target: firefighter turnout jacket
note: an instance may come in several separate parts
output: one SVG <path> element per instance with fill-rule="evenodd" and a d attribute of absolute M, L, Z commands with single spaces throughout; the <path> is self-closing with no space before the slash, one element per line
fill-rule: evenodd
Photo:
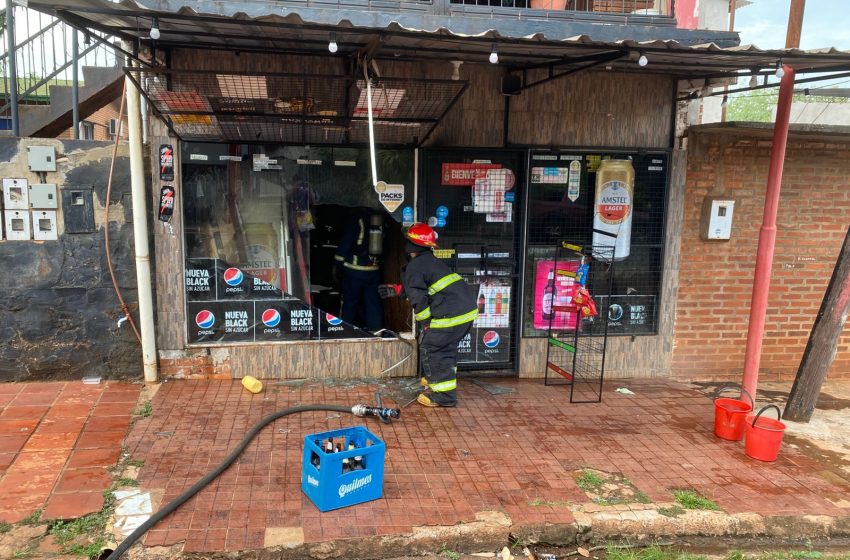
<path fill-rule="evenodd" d="M 447 328 L 462 325 L 475 320 L 478 314 L 473 288 L 465 282 L 461 276 L 451 271 L 445 263 L 436 258 L 431 250 L 424 250 L 412 259 L 403 270 L 403 285 L 404 293 L 414 310 L 417 322 L 428 324 L 431 329 Z"/>

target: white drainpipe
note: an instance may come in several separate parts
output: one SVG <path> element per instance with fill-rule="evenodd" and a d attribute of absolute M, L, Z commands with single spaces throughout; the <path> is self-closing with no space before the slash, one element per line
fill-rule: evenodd
<path fill-rule="evenodd" d="M 148 230 L 147 223 L 148 218 L 147 201 L 145 185 L 141 115 L 140 106 L 140 94 L 133 81 L 125 77 L 127 103 L 129 147 L 135 253 L 140 324 L 145 383 L 153 383 L 157 381 L 157 361 L 151 276 Z"/>

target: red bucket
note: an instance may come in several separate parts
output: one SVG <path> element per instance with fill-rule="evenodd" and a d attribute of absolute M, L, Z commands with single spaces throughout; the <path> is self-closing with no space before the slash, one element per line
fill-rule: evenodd
<path fill-rule="evenodd" d="M 781 421 L 781 411 L 776 405 L 769 405 L 762 408 L 755 416 L 747 415 L 745 449 L 746 455 L 755 459 L 768 462 L 775 461 L 778 455 L 786 427 Z M 776 409 L 778 419 L 762 418 L 761 415 L 770 408 Z"/>
<path fill-rule="evenodd" d="M 753 399 L 744 389 L 732 386 L 720 388 L 715 394 L 715 423 L 714 432 L 716 436 L 722 439 L 733 441 L 740 441 L 744 436 L 744 432 L 746 424 L 746 416 L 753 411 Z M 741 393 L 738 399 L 724 398 L 718 398 L 718 396 L 728 389 L 738 389 Z M 750 404 L 740 400 L 745 394 L 750 401 Z"/>

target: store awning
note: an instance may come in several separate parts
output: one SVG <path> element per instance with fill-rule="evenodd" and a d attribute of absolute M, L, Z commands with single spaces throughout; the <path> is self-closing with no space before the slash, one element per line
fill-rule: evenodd
<path fill-rule="evenodd" d="M 564 36 L 565 29 L 592 29 L 585 25 L 531 19 L 505 27 L 508 15 L 491 19 L 429 15 L 415 18 L 408 13 L 418 2 L 400 2 L 405 9 L 379 11 L 370 4 L 357 11 L 340 3 L 329 4 L 327 9 L 316 9 L 313 4 L 259 0 L 185 2 L 181 0 L 29 0 L 29 7 L 54 14 L 81 29 L 95 29 L 144 46 L 165 50 L 182 48 L 204 50 L 206 68 L 213 68 L 217 51 L 253 52 L 297 56 L 324 56 L 352 62 L 366 58 L 399 61 L 457 61 L 486 64 L 495 48 L 499 66 L 517 75 L 530 70 L 548 70 L 548 78 L 529 80 L 538 83 L 597 66 L 616 71 L 663 75 L 690 82 L 696 90 L 714 80 L 773 75 L 780 61 L 800 73 L 850 72 L 850 52 L 828 48 L 816 50 L 763 50 L 753 46 L 720 46 L 714 43 L 689 44 L 700 33 L 720 37 L 729 45 L 730 33 L 676 30 L 674 26 L 626 18 L 614 24 L 598 23 L 589 34 Z M 361 110 L 364 84 L 356 72 L 346 76 L 240 74 L 229 71 L 197 73 L 157 69 L 135 71 L 135 77 L 157 111 L 169 121 L 178 137 L 199 139 L 225 136 L 235 141 L 326 142 L 365 142 L 365 116 Z M 452 67 L 446 63 L 446 80 L 382 77 L 379 91 L 385 105 L 375 124 L 378 143 L 419 145 L 465 89 L 464 82 L 449 80 Z M 264 95 L 243 98 L 241 106 L 222 92 L 223 83 L 258 89 Z M 155 19 L 160 39 L 152 41 L 149 33 Z M 334 37 L 339 52 L 328 53 L 329 38 Z M 639 40 L 646 37 L 678 37 L 683 40 Z M 610 40 L 613 30 L 630 40 Z M 522 34 L 524 30 L 539 28 L 545 31 Z M 649 63 L 641 67 L 642 54 Z M 428 23 L 416 28 L 411 22 Z"/>
<path fill-rule="evenodd" d="M 597 23 L 590 27 L 561 20 L 556 21 L 528 18 L 522 26 L 515 24 L 504 30 L 501 21 L 513 21 L 502 13 L 500 18 L 433 16 L 426 20 L 434 27 L 411 27 L 408 12 L 347 8 L 342 4 L 332 4 L 318 11 L 310 2 L 298 7 L 291 2 L 274 2 L 266 0 L 215 1 L 209 0 L 188 3 L 183 0 L 138 1 L 78 0 L 29 0 L 29 7 L 57 15 L 77 27 L 101 30 L 121 38 L 150 45 L 149 31 L 156 16 L 160 35 L 158 46 L 203 49 L 234 50 L 279 53 L 328 55 L 329 34 L 334 31 L 339 48 L 338 57 L 368 51 L 377 58 L 428 60 L 459 60 L 486 64 L 494 43 L 498 48 L 500 65 L 518 69 L 537 64 L 569 65 L 576 59 L 623 55 L 606 64 L 617 70 L 671 75 L 683 79 L 737 75 L 742 72 L 769 71 L 780 59 L 799 73 L 850 70 L 850 52 L 829 48 L 805 51 L 797 49 L 763 50 L 751 45 L 722 47 L 713 42 L 695 45 L 689 42 L 704 35 L 717 38 L 729 45 L 728 32 L 679 30 L 632 18 L 616 24 Z M 635 64 L 640 51 L 651 62 L 643 68 Z M 573 28 L 594 31 L 564 37 L 563 33 Z M 673 36 L 679 40 L 639 40 L 647 36 L 658 37 Z M 629 40 L 609 40 L 612 30 Z M 530 28 L 549 30 L 519 35 Z M 416 6 L 417 2 L 405 2 L 405 7 Z M 472 30 L 466 20 L 477 22 Z"/>
<path fill-rule="evenodd" d="M 181 139 L 199 141 L 269 142 L 311 144 L 364 144 L 369 142 L 366 79 L 348 76 L 319 74 L 249 73 L 226 71 L 176 70 L 135 67 L 124 69 L 138 85 L 154 109 Z M 406 78 L 374 78 L 372 85 L 372 105 L 375 141 L 382 145 L 419 145 L 426 140 L 434 127 L 466 89 L 467 81 Z"/>

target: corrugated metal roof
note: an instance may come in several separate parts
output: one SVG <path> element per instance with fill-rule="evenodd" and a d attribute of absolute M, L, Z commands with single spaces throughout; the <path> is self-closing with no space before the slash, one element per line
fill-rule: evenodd
<path fill-rule="evenodd" d="M 338 55 L 352 54 L 381 39 L 377 56 L 486 62 L 493 44 L 497 45 L 500 63 L 513 67 L 555 64 L 568 67 L 574 60 L 621 53 L 621 58 L 605 64 L 619 70 L 666 74 L 685 79 L 733 76 L 758 70 L 766 72 L 780 60 L 801 72 L 850 70 L 850 52 L 829 47 L 805 51 L 798 49 L 763 50 L 753 45 L 723 47 L 713 42 L 687 44 L 700 33 L 685 33 L 682 40 L 666 39 L 640 40 L 639 36 L 670 36 L 670 29 L 648 25 L 613 25 L 631 39 L 599 40 L 611 34 L 611 25 L 600 24 L 589 27 L 594 33 L 563 35 L 575 27 L 565 21 L 533 20 L 543 31 L 518 35 L 511 33 L 520 27 L 499 28 L 498 19 L 425 16 L 413 18 L 404 13 L 358 11 L 338 8 L 335 3 L 319 11 L 316 3 L 306 2 L 304 9 L 268 0 L 241 0 L 237 2 L 206 0 L 190 3 L 180 0 L 124 0 L 117 2 L 102 0 L 30 0 L 29 7 L 53 13 L 79 26 L 103 30 L 130 39 L 148 40 L 151 18 L 157 15 L 161 34 L 160 45 L 233 50 L 250 50 L 327 55 L 328 32 L 335 31 L 340 48 Z M 643 68 L 635 64 L 640 52 L 647 56 L 649 64 Z M 468 20 L 477 20 L 472 27 Z"/>

